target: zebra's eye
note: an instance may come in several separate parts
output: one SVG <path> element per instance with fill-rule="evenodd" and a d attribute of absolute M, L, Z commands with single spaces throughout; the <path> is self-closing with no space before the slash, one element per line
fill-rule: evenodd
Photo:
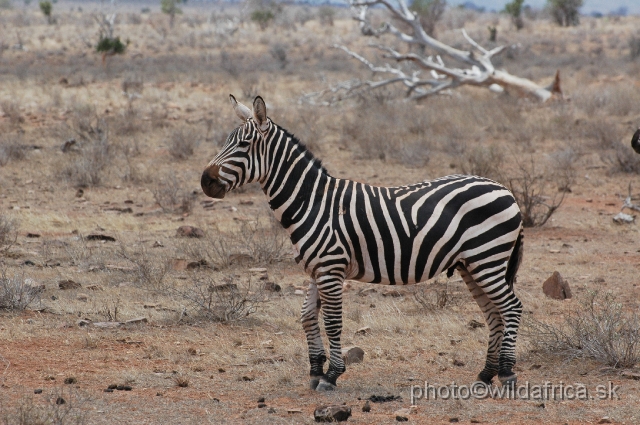
<path fill-rule="evenodd" d="M 250 146 L 250 142 L 246 140 L 240 140 L 238 143 L 238 147 L 248 147 Z"/>

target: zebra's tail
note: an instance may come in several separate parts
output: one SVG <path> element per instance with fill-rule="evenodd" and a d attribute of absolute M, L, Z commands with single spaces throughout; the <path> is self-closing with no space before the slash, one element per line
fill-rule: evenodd
<path fill-rule="evenodd" d="M 513 286 L 516 280 L 516 275 L 522 260 L 523 254 L 523 234 L 522 229 L 519 234 L 515 244 L 514 249 L 508 262 L 506 274 L 506 281 L 512 290 Z"/>

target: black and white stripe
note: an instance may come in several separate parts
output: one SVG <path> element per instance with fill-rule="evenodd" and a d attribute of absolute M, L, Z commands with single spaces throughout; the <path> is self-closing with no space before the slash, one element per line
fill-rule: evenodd
<path fill-rule="evenodd" d="M 522 252 L 522 224 L 520 211 L 513 196 L 505 187 L 491 180 L 474 176 L 454 175 L 402 187 L 379 187 L 332 177 L 295 137 L 266 117 L 266 107 L 260 96 L 255 99 L 253 113 L 231 97 L 232 104 L 244 123 L 230 135 L 222 151 L 209 164 L 202 175 L 202 188 L 208 196 L 221 197 L 228 191 L 251 181 L 259 181 L 276 217 L 288 232 L 297 253 L 296 259 L 312 278 L 302 310 L 302 322 L 307 337 L 311 367 L 311 386 L 320 390 L 332 389 L 345 368 L 341 356 L 340 338 L 342 327 L 342 285 L 345 279 L 392 285 L 412 284 L 431 279 L 446 270 L 450 274 L 457 269 L 485 315 L 490 335 L 486 364 L 478 379 L 488 383 L 497 375 L 503 383 L 514 383 L 515 346 L 522 306 L 512 289 Z M 326 373 L 323 367 L 326 358 L 317 317 L 321 308 L 329 343 L 330 364 Z"/>

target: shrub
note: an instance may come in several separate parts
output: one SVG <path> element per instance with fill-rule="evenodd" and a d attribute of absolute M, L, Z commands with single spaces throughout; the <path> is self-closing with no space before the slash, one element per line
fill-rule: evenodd
<path fill-rule="evenodd" d="M 195 199 L 195 195 L 189 189 L 184 189 L 174 174 L 167 174 L 164 178 L 159 181 L 157 186 L 152 191 L 155 200 L 165 213 L 186 213 L 191 212 Z"/>
<path fill-rule="evenodd" d="M 169 15 L 170 19 L 170 27 L 173 28 L 176 13 L 177 15 L 183 12 L 178 6 L 178 4 L 183 3 L 183 0 L 161 0 L 161 11 L 164 13 Z"/>
<path fill-rule="evenodd" d="M 518 31 L 524 27 L 524 22 L 522 18 L 522 11 L 524 0 L 513 0 L 505 5 L 504 12 L 510 15 L 512 21 Z"/>
<path fill-rule="evenodd" d="M 275 43 L 270 50 L 271 56 L 279 62 L 280 69 L 284 69 L 287 64 L 287 46 L 281 43 Z"/>
<path fill-rule="evenodd" d="M 264 31 L 274 19 L 275 17 L 274 13 L 270 10 L 263 9 L 259 9 L 253 11 L 250 16 L 251 20 L 259 25 L 260 29 Z"/>
<path fill-rule="evenodd" d="M 20 111 L 19 104 L 15 101 L 7 101 L 9 100 L 0 102 L 0 108 L 3 112 L 9 119 L 9 121 L 12 125 L 17 126 L 20 124 L 24 123 L 25 120 Z"/>
<path fill-rule="evenodd" d="M 51 2 L 47 0 L 43 1 L 40 1 L 39 5 L 40 9 L 47 19 L 47 23 L 51 24 L 53 23 L 52 16 L 52 11 L 53 7 Z"/>
<path fill-rule="evenodd" d="M 523 227 L 538 227 L 544 225 L 560 206 L 565 198 L 565 191 L 556 191 L 553 195 L 549 196 L 547 190 L 551 184 L 550 177 L 543 173 L 536 170 L 536 165 L 532 157 L 527 161 L 515 160 L 517 166 L 516 173 L 506 179 L 508 187 L 515 197 L 522 214 Z"/>
<path fill-rule="evenodd" d="M 558 25 L 563 26 L 575 26 L 579 25 L 579 10 L 583 5 L 583 0 L 547 0 L 547 5 L 553 18 Z"/>
<path fill-rule="evenodd" d="M 487 147 L 478 145 L 461 155 L 462 159 L 460 166 L 464 174 L 475 175 L 492 179 L 496 181 L 500 181 L 503 173 L 504 157 L 503 151 L 495 145 Z"/>
<path fill-rule="evenodd" d="M 17 238 L 18 225 L 15 219 L 11 219 L 7 217 L 3 214 L 0 214 L 0 253 L 7 250 L 16 242 Z"/>
<path fill-rule="evenodd" d="M 436 282 L 429 284 L 425 284 L 417 285 L 413 294 L 414 299 L 422 309 L 428 312 L 432 312 L 450 307 L 456 305 L 460 305 L 464 299 L 460 291 L 456 291 L 447 278 L 444 282 Z"/>
<path fill-rule="evenodd" d="M 323 25 L 330 26 L 334 26 L 334 20 L 336 12 L 334 8 L 329 5 L 326 5 L 319 8 L 317 13 L 319 22 Z"/>
<path fill-rule="evenodd" d="M 5 272 L 3 269 L 0 279 L 0 310 L 8 310 L 21 311 L 25 309 L 31 304 L 39 300 L 40 294 L 43 288 L 30 285 L 24 278 L 16 275 L 12 278 L 7 277 Z"/>
<path fill-rule="evenodd" d="M 446 0 L 414 0 L 410 8 L 418 15 L 423 28 L 428 35 L 433 36 L 435 35 L 435 29 L 437 22 L 441 19 L 446 7 Z"/>
<path fill-rule="evenodd" d="M 640 58 L 640 37 L 636 36 L 631 36 L 628 43 L 630 52 L 629 53 L 630 60 L 635 61 L 639 56 Z"/>
<path fill-rule="evenodd" d="M 173 158 L 180 160 L 184 160 L 193 155 L 197 146 L 199 145 L 200 141 L 195 130 L 185 127 L 181 127 L 172 131 L 169 141 L 169 152 Z"/>
<path fill-rule="evenodd" d="M 640 320 L 637 314 L 625 312 L 621 303 L 617 302 L 616 297 L 610 293 L 603 294 L 598 291 L 591 291 L 586 296 L 572 312 L 565 316 L 564 322 L 558 326 L 531 319 L 525 320 L 523 328 L 523 335 L 528 336 L 535 352 L 543 354 L 559 355 L 567 359 L 590 358 L 607 365 L 619 368 L 634 367 L 640 360 Z"/>
<path fill-rule="evenodd" d="M 190 303 L 197 316 L 216 322 L 229 322 L 241 320 L 256 312 L 261 304 L 268 300 L 261 284 L 252 282 L 250 278 L 247 282 L 241 282 L 234 276 L 227 276 L 219 280 L 208 277 L 201 279 L 195 279 L 191 287 L 178 292 L 183 299 Z"/>
<path fill-rule="evenodd" d="M 18 160 L 22 160 L 26 157 L 26 153 L 25 146 L 17 138 L 9 136 L 4 137 L 0 136 L 0 166 L 4 166 L 11 161 Z"/>
<path fill-rule="evenodd" d="M 104 182 L 106 173 L 114 158 L 115 147 L 111 142 L 106 132 L 101 132 L 83 143 L 79 153 L 71 154 L 71 163 L 62 168 L 61 172 L 64 177 L 78 187 L 88 187 L 99 186 Z"/>

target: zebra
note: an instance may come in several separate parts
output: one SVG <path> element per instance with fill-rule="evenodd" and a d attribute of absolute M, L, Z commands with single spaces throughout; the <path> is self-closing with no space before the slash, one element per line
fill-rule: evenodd
<path fill-rule="evenodd" d="M 259 182 L 275 216 L 289 234 L 296 253 L 295 259 L 311 278 L 301 313 L 301 321 L 306 336 L 310 366 L 310 387 L 318 391 L 335 390 L 337 378 L 346 371 L 341 352 L 343 282 L 347 279 L 380 284 L 401 285 L 423 282 L 446 271 L 449 277 L 457 270 L 483 313 L 489 330 L 489 338 L 485 366 L 476 378 L 489 386 L 496 374 L 502 385 L 516 385 L 517 378 L 514 372 L 516 339 L 523 307 L 513 288 L 522 257 L 523 240 L 521 212 L 512 193 L 499 183 L 477 176 L 453 175 L 400 187 L 380 187 L 333 177 L 298 139 L 268 118 L 266 104 L 260 96 L 254 99 L 252 111 L 230 95 L 229 99 L 242 124 L 230 133 L 223 147 L 202 173 L 201 186 L 206 196 L 222 199 L 227 192 L 251 182 Z M 318 321 L 320 311 L 323 316 L 326 334 L 329 342 L 329 365 L 326 373 L 323 366 L 327 360 Z"/>

